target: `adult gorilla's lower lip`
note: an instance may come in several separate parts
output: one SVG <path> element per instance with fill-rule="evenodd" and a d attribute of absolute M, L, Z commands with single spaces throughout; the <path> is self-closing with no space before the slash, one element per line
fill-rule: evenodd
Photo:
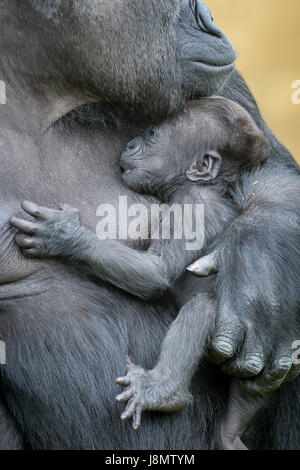
<path fill-rule="evenodd" d="M 210 64 L 203 62 L 195 61 L 191 61 L 194 67 L 209 72 L 214 71 L 214 73 L 218 73 L 218 71 L 221 73 L 227 73 L 235 69 L 235 62 L 233 62 L 229 64 L 224 65 Z"/>
<path fill-rule="evenodd" d="M 132 172 L 133 172 L 134 169 L 127 169 L 123 171 L 123 174 L 126 175 Z"/>
<path fill-rule="evenodd" d="M 200 97 L 217 94 L 227 79 L 235 69 L 235 61 L 225 65 L 209 64 L 205 62 L 191 60 L 186 63 L 185 72 L 185 82 L 189 84 L 188 90 L 193 90 L 193 92 L 187 95 L 188 99 L 196 99 Z"/>

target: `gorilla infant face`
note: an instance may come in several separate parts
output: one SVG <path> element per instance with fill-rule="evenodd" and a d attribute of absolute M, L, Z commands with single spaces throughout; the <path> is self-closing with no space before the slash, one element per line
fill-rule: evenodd
<path fill-rule="evenodd" d="M 160 126 L 151 128 L 142 137 L 137 137 L 130 142 L 122 154 L 120 162 L 123 182 L 136 192 L 156 195 L 168 189 L 174 185 L 183 184 L 187 182 L 200 183 L 205 183 L 217 180 L 236 181 L 238 173 L 261 163 L 266 160 L 269 150 L 269 144 L 248 113 L 236 103 L 221 97 L 210 97 L 187 103 L 182 113 L 176 117 L 164 121 Z"/>

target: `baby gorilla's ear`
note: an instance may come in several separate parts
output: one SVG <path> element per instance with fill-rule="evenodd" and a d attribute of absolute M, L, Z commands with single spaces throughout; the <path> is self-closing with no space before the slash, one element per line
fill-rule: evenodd
<path fill-rule="evenodd" d="M 191 181 L 195 182 L 198 181 L 209 181 L 217 177 L 219 172 L 222 161 L 222 157 L 218 152 L 214 151 L 206 151 L 200 159 L 193 163 L 189 169 L 186 173 L 187 178 Z"/>

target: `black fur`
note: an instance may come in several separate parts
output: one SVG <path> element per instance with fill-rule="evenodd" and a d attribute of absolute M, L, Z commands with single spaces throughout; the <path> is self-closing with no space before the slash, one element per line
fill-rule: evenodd
<path fill-rule="evenodd" d="M 46 5 L 49 10 L 33 9 L 30 1 L 3 0 L 0 5 L 1 79 L 6 81 L 8 94 L 7 105 L 1 107 L 1 153 L 0 268 L 0 333 L 7 346 L 7 365 L 1 367 L 1 395 L 6 408 L 15 419 L 28 448 L 57 449 L 188 449 L 213 448 L 217 425 L 225 408 L 229 379 L 217 367 L 206 364 L 199 369 L 193 381 L 194 406 L 173 416 L 148 415 L 139 434 L 119 421 L 120 409 L 113 402 L 118 389 L 113 380 L 125 367 L 127 353 L 146 369 L 155 362 L 167 327 L 177 313 L 168 298 L 158 303 L 139 301 L 102 283 L 77 266 L 69 267 L 57 262 L 42 262 L 25 259 L 14 242 L 15 231 L 7 223 L 12 215 L 21 215 L 19 205 L 25 198 L 56 206 L 62 200 L 81 208 L 86 225 L 94 229 L 95 209 L 100 202 L 114 202 L 119 194 L 128 194 L 131 200 L 149 202 L 148 198 L 138 197 L 121 185 L 118 170 L 119 152 L 144 120 L 156 121 L 180 109 L 186 98 L 218 92 L 230 70 L 194 64 L 193 59 L 225 65 L 233 61 L 232 51 L 224 37 L 200 32 L 187 2 L 172 0 L 134 2 L 126 0 L 126 8 L 118 10 L 113 6 L 103 15 L 93 7 L 105 4 L 88 0 L 84 2 L 39 2 L 39 7 Z M 261 337 L 255 338 L 252 345 L 255 351 L 263 344 L 266 349 L 266 372 L 277 365 L 277 357 L 269 340 L 270 333 L 279 348 L 298 338 L 297 311 L 291 304 L 299 289 L 294 290 L 298 274 L 298 243 L 296 229 L 283 220 L 275 240 L 268 222 L 261 229 L 265 238 L 259 241 L 261 250 L 270 239 L 269 253 L 283 247 L 283 258 L 276 257 L 279 267 L 270 258 L 265 266 L 276 287 L 284 279 L 286 263 L 293 287 L 280 288 L 282 312 L 273 315 L 273 304 L 266 295 Z M 276 392 L 274 398 L 247 438 L 251 448 L 299 448 L 300 418 L 296 411 L 298 379 Z M 263 123 L 251 94 L 237 73 L 233 72 L 220 92 L 246 107 L 271 144 L 270 160 L 265 170 L 270 180 L 283 174 L 276 188 L 269 184 L 268 200 L 275 192 L 282 195 L 276 207 L 288 205 L 294 214 L 298 206 L 286 189 L 298 170 L 293 158 Z M 249 317 L 260 331 L 261 315 L 252 313 L 243 301 L 245 285 L 235 277 L 236 265 L 229 255 L 218 279 L 221 285 L 239 295 L 239 310 L 234 312 L 242 322 L 242 332 Z M 123 110 L 139 123 L 124 125 L 119 112 L 118 128 L 101 127 L 101 104 L 93 108 L 92 127 L 88 125 L 90 108 L 67 117 L 61 125 L 61 118 L 82 105 L 103 99 Z M 244 376 L 249 364 L 243 357 L 242 339 L 234 350 L 239 367 L 234 374 Z M 0 438 L 8 448 L 6 414 L 2 415 Z M 255 253 L 248 260 L 250 272 L 258 260 Z M 292 324 L 286 328 L 285 304 Z M 194 286 L 199 292 L 205 280 Z M 178 287 L 182 299 L 186 294 Z M 246 214 L 248 206 L 240 209 Z M 264 426 L 271 421 L 271 429 Z M 233 254 L 237 248 L 230 246 Z"/>

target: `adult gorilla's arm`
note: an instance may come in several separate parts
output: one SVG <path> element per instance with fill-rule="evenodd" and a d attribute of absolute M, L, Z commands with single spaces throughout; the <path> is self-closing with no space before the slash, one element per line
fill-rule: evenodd
<path fill-rule="evenodd" d="M 300 277 L 299 235 L 300 219 L 300 180 L 297 165 L 287 151 L 275 138 L 262 120 L 255 103 L 242 79 L 237 74 L 233 74 L 223 91 L 224 95 L 234 99 L 247 108 L 270 140 L 271 146 L 270 160 L 264 168 L 244 177 L 241 186 L 231 194 L 240 209 L 240 214 L 224 234 L 214 244 L 209 255 L 193 265 L 192 270 L 199 275 L 206 275 L 217 270 L 218 315 L 215 334 L 211 344 L 210 357 L 214 363 L 223 364 L 223 372 L 246 379 L 244 385 L 252 392 L 266 392 L 275 389 L 284 381 L 293 379 L 299 372 L 299 366 L 292 364 L 292 346 L 294 341 L 300 338 L 299 297 Z M 250 378 L 259 375 L 256 379 Z"/>

